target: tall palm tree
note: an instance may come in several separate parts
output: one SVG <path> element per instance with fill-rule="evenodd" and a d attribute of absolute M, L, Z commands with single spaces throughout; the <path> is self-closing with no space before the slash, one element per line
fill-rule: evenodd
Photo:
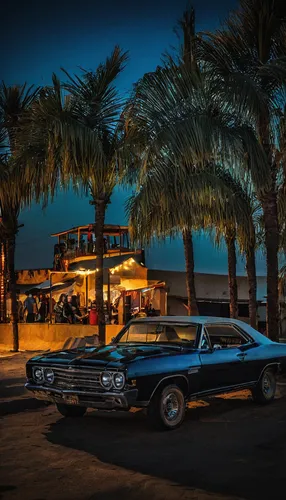
<path fill-rule="evenodd" d="M 199 315 L 199 311 L 197 303 L 196 291 L 195 282 L 195 263 L 194 259 L 193 236 L 193 229 L 190 225 L 182 230 L 182 234 L 184 249 L 185 258 L 186 276 L 186 282 L 188 305 L 188 314 L 191 316 L 195 316 Z"/>
<path fill-rule="evenodd" d="M 230 317 L 236 319 L 238 318 L 238 296 L 237 277 L 236 268 L 237 264 L 236 251 L 236 243 L 237 239 L 236 226 L 234 218 L 228 219 L 229 220 L 221 219 L 217 221 L 212 216 L 212 222 L 215 226 L 216 235 L 216 239 L 223 238 L 225 242 L 227 249 L 228 277 L 228 283 L 230 299 L 229 310 Z"/>
<path fill-rule="evenodd" d="M 26 136 L 25 141 L 28 145 L 24 152 L 35 182 L 38 187 L 38 196 L 42 191 L 53 195 L 59 185 L 72 186 L 78 191 L 82 191 L 91 197 L 91 203 L 95 208 L 95 239 L 96 265 L 95 288 L 97 307 L 99 318 L 99 336 L 101 341 L 105 341 L 105 322 L 103 292 L 104 225 L 106 209 L 117 181 L 124 141 L 124 135 L 118 128 L 123 101 L 115 87 L 115 79 L 124 68 L 127 60 L 127 55 L 116 46 L 111 55 L 94 71 L 83 71 L 81 76 L 71 76 L 65 71 L 67 79 L 63 84 L 53 75 L 53 87 L 43 90 L 38 100 L 34 105 L 25 125 Z"/>
<path fill-rule="evenodd" d="M 284 109 L 285 97 L 286 61 L 285 57 L 286 47 L 286 3 L 282 0 L 241 0 L 239 9 L 231 15 L 225 26 L 213 34 L 209 33 L 201 45 L 201 57 L 211 72 L 217 76 L 217 82 L 230 107 L 237 109 L 248 119 L 250 127 L 255 131 L 260 142 L 267 160 L 266 169 L 254 157 L 247 167 L 251 171 L 252 181 L 263 210 L 267 268 L 267 335 L 275 341 L 278 337 L 278 262 L 279 226 L 277 204 L 277 191 L 283 168 L 281 151 L 277 151 L 278 141 L 277 111 Z"/>
<path fill-rule="evenodd" d="M 192 229 L 205 229 L 219 221 L 222 226 L 222 220 L 235 221 L 234 213 L 240 215 L 236 218 L 245 228 L 247 233 L 248 214 L 245 202 L 238 191 L 234 191 L 235 182 L 230 182 L 230 174 L 219 166 L 209 165 L 203 169 L 185 168 L 185 179 L 182 181 L 182 173 L 178 174 L 179 169 L 174 169 L 174 165 L 165 158 L 160 162 L 158 157 L 152 168 L 150 164 L 145 180 L 141 179 L 138 189 L 127 202 L 127 210 L 133 238 L 141 243 L 149 244 L 154 237 L 165 238 L 182 232 L 185 250 L 186 270 L 186 281 L 188 296 L 188 304 L 189 314 L 194 315 L 198 314 L 196 298 L 194 274 L 194 260 L 192 238 L 192 233 L 188 225 L 190 220 Z M 232 280 L 230 288 L 231 298 L 236 276 L 235 259 L 235 246 L 234 249 L 234 263 L 233 254 L 229 252 L 229 262 L 235 265 L 230 270 L 229 276 Z M 232 317 L 238 317 L 234 313 L 238 298 L 232 299 L 231 306 Z M 231 227 L 229 222 L 227 227 Z"/>
<path fill-rule="evenodd" d="M 203 170 L 214 162 L 219 161 L 226 165 L 229 171 L 239 169 L 239 162 L 245 162 L 245 156 L 251 161 L 258 156 L 263 169 L 266 163 L 263 152 L 252 130 L 239 114 L 234 114 L 233 109 L 222 98 L 221 91 L 217 84 L 217 78 L 203 66 L 189 63 L 195 58 L 184 60 L 186 52 L 183 48 L 182 55 L 175 60 L 171 57 L 167 58 L 162 68 L 157 68 L 156 72 L 147 74 L 138 82 L 126 113 L 127 117 L 128 128 L 135 128 L 140 137 L 139 141 L 141 152 L 143 180 L 149 169 L 156 163 L 158 168 L 158 162 L 167 157 L 180 177 L 184 188 L 186 184 L 185 169 Z M 190 214 L 189 221 L 185 219 L 183 229 L 190 234 L 192 218 Z M 174 204 L 183 204 L 181 195 L 174 198 Z M 142 175 L 137 171 L 137 186 L 142 184 Z M 153 170 L 151 187 L 159 177 Z M 233 293 L 236 303 L 235 280 L 231 280 Z M 229 242 L 234 250 L 234 242 L 233 237 Z M 191 244 L 191 238 L 184 238 L 185 242 Z M 164 182 L 167 177 L 161 169 Z M 192 280 L 187 283 L 193 288 Z M 199 200 L 197 196 L 194 202 L 198 204 Z M 132 165 L 133 173 L 137 170 Z M 236 257 L 233 250 L 231 256 Z M 189 252 L 190 259 L 193 252 Z"/>
<path fill-rule="evenodd" d="M 5 246 L 4 254 L 7 259 L 8 286 L 11 297 L 12 306 L 13 346 L 13 350 L 17 351 L 19 346 L 18 333 L 18 320 L 15 271 L 15 256 L 16 236 L 19 227 L 18 220 L 21 207 L 31 199 L 31 185 L 27 176 L 26 165 L 18 162 L 17 159 L 21 146 L 19 139 L 20 133 L 20 125 L 21 119 L 25 116 L 37 95 L 39 89 L 26 88 L 26 85 L 20 86 L 6 86 L 3 81 L 0 87 L 0 124 L 1 142 L 0 149 L 4 152 L 1 157 L 0 170 L 1 168 L 0 199 L 2 250 Z"/>

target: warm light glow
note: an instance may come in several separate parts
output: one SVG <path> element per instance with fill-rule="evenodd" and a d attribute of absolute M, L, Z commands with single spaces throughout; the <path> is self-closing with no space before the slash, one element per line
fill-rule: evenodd
<path fill-rule="evenodd" d="M 85 276 L 95 273 L 97 270 L 98 272 L 98 269 L 94 270 L 88 270 L 78 269 L 80 270 L 76 271 L 77 274 Z"/>

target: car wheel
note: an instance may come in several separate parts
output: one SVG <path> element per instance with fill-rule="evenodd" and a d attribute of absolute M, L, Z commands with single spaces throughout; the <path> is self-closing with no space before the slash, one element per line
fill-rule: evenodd
<path fill-rule="evenodd" d="M 64 404 L 57 403 L 56 405 L 58 410 L 63 416 L 68 417 L 83 417 L 86 412 L 86 408 L 84 407 L 79 406 L 75 406 Z"/>
<path fill-rule="evenodd" d="M 185 414 L 185 399 L 182 390 L 176 385 L 169 385 L 160 390 L 157 391 L 151 401 L 148 408 L 148 418 L 153 427 L 163 430 L 173 430 L 179 427 L 183 422 Z"/>
<path fill-rule="evenodd" d="M 252 390 L 252 394 L 254 401 L 261 404 L 265 404 L 269 403 L 274 399 L 276 390 L 276 378 L 274 373 L 270 370 L 266 370 L 262 375 L 256 387 Z"/>

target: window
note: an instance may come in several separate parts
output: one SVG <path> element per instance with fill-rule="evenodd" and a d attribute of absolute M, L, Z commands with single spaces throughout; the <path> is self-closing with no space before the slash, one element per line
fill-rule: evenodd
<path fill-rule="evenodd" d="M 225 348 L 238 347 L 242 345 L 246 344 L 250 341 L 237 331 L 233 326 L 229 325 L 207 325 L 205 328 L 209 336 L 211 346 L 213 349 L 216 345 L 218 347 Z"/>
<path fill-rule="evenodd" d="M 134 342 L 144 343 L 147 342 L 155 342 L 158 335 L 157 332 L 158 324 L 147 323 L 137 323 L 131 324 L 120 339 L 119 343 Z"/>
<path fill-rule="evenodd" d="M 197 325 L 169 324 L 152 323 L 147 321 L 145 322 L 132 323 L 124 332 L 119 341 L 121 343 L 136 343 L 165 342 L 188 343 L 192 348 L 195 344 L 197 333 Z"/>

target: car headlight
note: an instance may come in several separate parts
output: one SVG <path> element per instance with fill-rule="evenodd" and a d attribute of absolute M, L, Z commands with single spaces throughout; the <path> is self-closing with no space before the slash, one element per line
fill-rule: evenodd
<path fill-rule="evenodd" d="M 108 372 L 103 372 L 101 375 L 101 383 L 103 387 L 107 388 L 111 388 L 112 386 L 112 375 Z"/>
<path fill-rule="evenodd" d="M 36 381 L 37 382 L 42 382 L 44 380 L 44 376 L 43 369 L 39 367 L 34 367 L 33 370 L 33 377 Z"/>
<path fill-rule="evenodd" d="M 116 389 L 122 389 L 124 387 L 125 383 L 125 375 L 123 373 L 119 372 L 117 373 L 115 373 L 113 379 L 113 383 Z"/>
<path fill-rule="evenodd" d="M 52 369 L 48 368 L 47 369 L 46 368 L 44 372 L 45 380 L 50 384 L 52 384 L 54 381 L 54 373 Z"/>

